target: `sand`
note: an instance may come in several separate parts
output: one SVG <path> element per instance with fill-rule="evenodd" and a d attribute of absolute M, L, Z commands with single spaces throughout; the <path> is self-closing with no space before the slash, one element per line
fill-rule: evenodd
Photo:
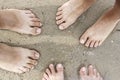
<path fill-rule="evenodd" d="M 0 80 L 41 80 L 42 78 L 43 73 L 50 63 L 57 64 L 57 63 L 61 63 L 64 65 L 65 69 L 65 80 L 79 80 L 78 70 L 79 70 L 81 64 L 85 64 L 86 66 L 90 64 L 93 64 L 100 72 L 104 78 L 104 80 L 119 80 L 120 72 L 120 32 L 115 30 L 113 32 L 105 41 L 102 46 L 101 46 L 97 48 L 88 48 L 84 47 L 84 45 L 79 44 L 79 38 L 87 28 L 91 26 L 102 14 L 104 12 L 114 4 L 114 0 L 99 0 L 88 10 L 78 19 L 76 23 L 66 30 L 62 31 L 59 30 L 55 22 L 55 15 L 58 7 L 68 0 L 0 0 L 0 5 L 1 9 L 12 8 L 23 9 L 28 8 L 33 10 L 38 16 L 41 20 L 44 26 L 42 28 L 43 30 L 41 35 L 36 36 L 32 36 L 21 34 L 14 32 L 6 30 L 0 30 L 0 42 L 2 42 L 11 46 L 18 46 L 38 50 L 41 54 L 41 56 L 39 60 L 39 63 L 34 70 L 24 74 L 17 74 L 0 69 Z M 120 24 L 116 27 L 116 29 L 120 29 Z"/>

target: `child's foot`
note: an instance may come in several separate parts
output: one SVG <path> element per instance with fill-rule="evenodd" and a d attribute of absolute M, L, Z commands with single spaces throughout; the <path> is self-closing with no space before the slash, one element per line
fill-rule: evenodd
<path fill-rule="evenodd" d="M 36 64 L 37 66 L 37 61 L 40 55 L 39 54 L 39 53 L 33 50 L 31 50 L 19 47 L 11 47 L 4 44 L 0 43 L 0 68 L 5 69 L 5 70 L 17 73 L 22 73 L 27 72 L 34 68 L 35 66 Z"/>
<path fill-rule="evenodd" d="M 80 43 L 85 44 L 85 46 L 90 47 L 95 47 L 100 46 L 103 42 L 113 30 L 118 22 L 119 22 L 120 18 L 120 9 L 116 7 L 113 8 L 105 13 L 97 22 L 84 33 L 80 39 Z"/>
<path fill-rule="evenodd" d="M 102 76 L 101 78 L 99 71 L 98 73 L 97 70 L 94 68 L 93 67 L 91 64 L 88 69 L 88 70 L 84 67 L 81 68 L 79 72 L 80 76 L 81 79 L 79 80 L 103 80 Z M 87 73 L 87 71 L 88 71 L 88 72 Z"/>
<path fill-rule="evenodd" d="M 41 29 L 40 26 L 42 25 L 40 21 L 35 15 L 36 14 L 34 14 L 29 10 L 25 10 L 11 9 L 6 9 L 4 10 L 0 10 L 0 29 L 6 29 L 14 31 L 21 33 L 35 35 L 37 35 L 41 33 Z"/>
<path fill-rule="evenodd" d="M 55 69 L 55 66 L 52 64 L 50 64 L 48 69 L 46 69 L 46 71 L 43 76 L 42 80 L 64 80 L 64 69 L 62 65 L 63 64 L 58 64 Z"/>
<path fill-rule="evenodd" d="M 95 1 L 96 0 L 70 0 L 64 4 L 59 8 L 58 7 L 58 11 L 56 15 L 56 22 L 58 26 L 59 24 L 59 29 L 62 30 L 66 29 L 67 28 L 75 22 L 79 16 L 89 8 Z"/>

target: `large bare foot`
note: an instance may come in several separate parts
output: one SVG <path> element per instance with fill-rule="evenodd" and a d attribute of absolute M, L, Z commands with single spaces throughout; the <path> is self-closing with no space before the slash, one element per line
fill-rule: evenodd
<path fill-rule="evenodd" d="M 66 29 L 67 28 L 75 22 L 79 16 L 89 8 L 95 1 L 96 0 L 70 0 L 64 4 L 59 8 L 58 7 L 58 11 L 56 15 L 57 15 L 56 18 L 56 22 L 58 26 L 59 24 L 59 29 L 62 30 Z"/>
<path fill-rule="evenodd" d="M 4 10 L 0 10 L 0 29 L 6 29 L 14 31 L 21 33 L 35 35 L 37 35 L 41 33 L 41 28 L 39 27 L 43 24 L 41 24 L 39 19 L 29 10 L 25 10 L 11 9 L 6 9 Z"/>
<path fill-rule="evenodd" d="M 91 64 L 88 69 L 88 70 L 84 67 L 81 68 L 79 72 L 80 76 L 81 79 L 79 80 L 103 80 L 102 76 L 101 78 L 99 71 L 98 73 L 97 70 L 94 68 L 93 67 Z M 87 73 L 87 71 L 88 71 L 88 72 Z"/>
<path fill-rule="evenodd" d="M 85 46 L 90 47 L 95 47 L 100 46 L 103 42 L 113 30 L 118 22 L 119 22 L 120 18 L 120 8 L 119 8 L 115 6 L 116 7 L 114 7 L 108 11 L 104 14 L 103 15 L 97 22 L 84 33 L 80 39 L 80 43 L 85 44 Z"/>
<path fill-rule="evenodd" d="M 63 64 L 57 64 L 56 69 L 53 64 L 50 64 L 48 69 L 46 69 L 46 71 L 43 76 L 42 80 L 64 80 L 64 69 L 62 65 Z"/>
<path fill-rule="evenodd" d="M 33 50 L 31 50 L 19 47 L 11 47 L 4 44 L 0 43 L 0 68 L 5 69 L 5 70 L 17 73 L 22 73 L 27 72 L 34 68 L 35 65 L 37 65 L 37 61 L 39 57 L 39 53 Z"/>

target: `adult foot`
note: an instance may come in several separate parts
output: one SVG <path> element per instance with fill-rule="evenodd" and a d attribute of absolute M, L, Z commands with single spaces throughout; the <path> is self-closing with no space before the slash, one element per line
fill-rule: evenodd
<path fill-rule="evenodd" d="M 37 61 L 39 57 L 39 53 L 33 50 L 31 50 L 19 47 L 11 47 L 7 45 L 0 43 L 0 68 L 4 69 L 5 70 L 17 73 L 22 73 L 27 72 L 34 68 L 35 66 L 36 64 L 37 66 Z"/>
<path fill-rule="evenodd" d="M 59 29 L 62 30 L 66 29 L 67 28 L 75 22 L 79 16 L 89 8 L 95 1 L 96 0 L 70 0 L 64 4 L 59 8 L 58 7 L 58 11 L 56 15 L 56 22 L 58 26 L 59 24 Z"/>
<path fill-rule="evenodd" d="M 0 29 L 6 29 L 18 32 L 19 33 L 29 34 L 33 35 L 37 35 L 41 33 L 41 29 L 40 26 L 42 25 L 40 21 L 35 15 L 36 14 L 31 13 L 33 12 L 29 10 L 25 10 L 11 9 L 6 9 L 4 10 L 0 10 Z"/>
<path fill-rule="evenodd" d="M 84 33 L 80 39 L 80 43 L 85 44 L 85 46 L 90 47 L 95 47 L 100 46 L 103 42 L 113 30 L 118 22 L 119 22 L 120 18 L 120 9 L 115 6 L 115 7 L 111 9 L 104 14 L 103 15 L 97 22 Z"/>
<path fill-rule="evenodd" d="M 42 80 L 64 80 L 64 69 L 62 65 L 63 64 L 57 64 L 56 69 L 53 64 L 50 64 L 48 69 L 46 69 L 46 71 L 43 76 Z"/>
<path fill-rule="evenodd" d="M 88 70 L 84 67 L 81 68 L 79 72 L 80 76 L 81 79 L 79 80 L 103 80 L 102 76 L 101 78 L 99 71 L 98 73 L 97 70 L 94 68 L 93 67 L 91 64 L 88 68 Z M 87 73 L 87 71 L 88 71 L 88 72 Z"/>

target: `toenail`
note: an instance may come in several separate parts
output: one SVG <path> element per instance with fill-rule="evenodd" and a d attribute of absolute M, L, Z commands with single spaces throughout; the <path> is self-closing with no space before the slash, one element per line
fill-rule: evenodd
<path fill-rule="evenodd" d="M 50 64 L 50 67 L 53 67 L 53 64 Z"/>
<path fill-rule="evenodd" d="M 81 41 L 80 39 L 80 43 L 83 44 L 86 42 L 82 39 Z"/>
<path fill-rule="evenodd" d="M 37 29 L 36 33 L 37 31 L 37 33 L 41 33 L 41 29 Z"/>
<path fill-rule="evenodd" d="M 35 57 L 38 58 L 39 58 L 39 54 L 37 53 L 35 53 Z"/>
<path fill-rule="evenodd" d="M 59 26 L 59 29 L 63 30 L 65 28 L 63 26 Z"/>
<path fill-rule="evenodd" d="M 84 67 L 83 66 L 82 71 L 86 71 L 86 68 Z"/>
<path fill-rule="evenodd" d="M 58 64 L 58 68 L 59 66 L 61 69 L 62 65 L 63 64 Z"/>
<path fill-rule="evenodd" d="M 88 67 L 93 68 L 93 66 L 91 65 Z"/>

